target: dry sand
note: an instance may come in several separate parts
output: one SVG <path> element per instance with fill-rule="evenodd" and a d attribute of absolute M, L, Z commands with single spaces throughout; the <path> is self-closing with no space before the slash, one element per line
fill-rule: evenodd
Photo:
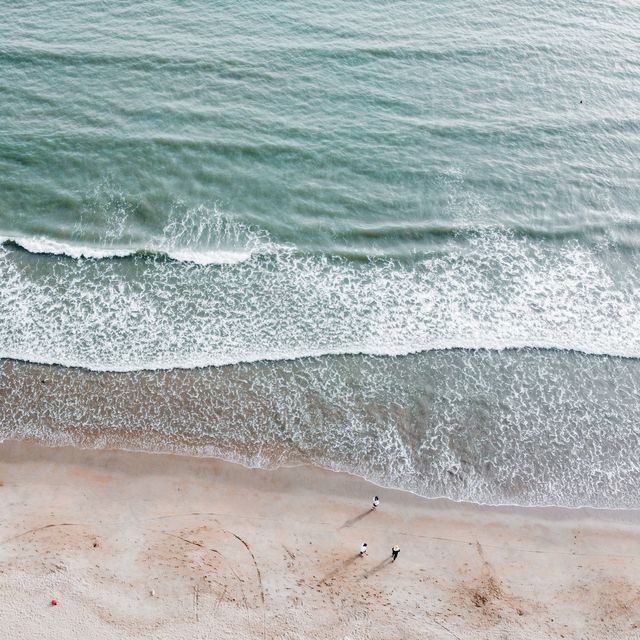
<path fill-rule="evenodd" d="M 307 467 L 274 471 L 251 470 L 221 461 L 166 455 L 48 448 L 26 443 L 6 442 L 0 446 L 0 633 L 1 639 L 262 638 L 328 639 L 640 638 L 640 527 L 637 513 L 582 510 L 492 508 L 419 498 L 405 493 L 380 489 L 360 479 Z M 392 544 L 402 547 L 397 561 L 389 562 Z M 382 497 L 378 511 L 369 510 L 375 493 Z M 357 557 L 363 541 L 369 543 L 369 556 Z"/>

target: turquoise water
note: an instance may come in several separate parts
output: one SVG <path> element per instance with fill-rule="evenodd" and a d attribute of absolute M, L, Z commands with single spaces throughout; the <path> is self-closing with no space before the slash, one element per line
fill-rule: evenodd
<path fill-rule="evenodd" d="M 0 388 L 5 403 L 0 434 L 79 443 L 90 431 L 92 444 L 197 450 L 262 466 L 312 461 L 422 493 L 475 501 L 637 507 L 640 368 L 640 9 L 632 3 L 522 2 L 271 3 L 157 2 L 135 4 L 48 2 L 36 8 L 3 2 L 0 38 L 0 357 L 5 358 Z M 113 385 L 116 416 L 76 392 L 87 385 Z M 24 383 L 58 379 L 55 406 L 47 393 L 28 409 Z M 151 387 L 167 407 L 151 424 L 140 410 Z M 221 399 L 208 423 L 197 408 L 214 400 Z M 256 412 L 265 395 L 275 404 Z"/>

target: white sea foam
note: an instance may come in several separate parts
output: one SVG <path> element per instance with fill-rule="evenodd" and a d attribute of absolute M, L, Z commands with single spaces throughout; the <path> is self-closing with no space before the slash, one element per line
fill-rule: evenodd
<path fill-rule="evenodd" d="M 44 274 L 5 246 L 0 253 L 0 274 L 4 283 L 0 294 L 0 356 L 37 362 L 79 366 L 97 370 L 126 370 L 223 365 L 245 361 L 289 359 L 343 353 L 398 355 L 437 349 L 466 348 L 498 349 L 532 347 L 570 350 L 627 357 L 640 357 L 640 289 L 637 270 L 622 268 L 613 254 L 603 256 L 574 242 L 552 247 L 499 232 L 486 232 L 466 241 L 445 256 L 419 259 L 408 265 L 386 260 L 357 264 L 342 259 L 280 251 L 217 268 L 192 269 L 187 263 L 160 261 L 137 255 L 133 273 L 128 261 L 63 261 Z"/>
<path fill-rule="evenodd" d="M 83 246 L 72 243 L 58 241 L 44 236 L 24 237 L 16 236 L 12 237 L 0 236 L 0 244 L 13 244 L 21 247 L 30 253 L 41 254 L 61 255 L 76 259 L 99 259 L 120 258 L 142 254 L 162 256 L 178 261 L 187 262 L 201 265 L 232 264 L 250 259 L 254 251 L 250 249 L 226 250 L 222 249 L 202 250 L 194 250 L 187 248 L 174 248 L 146 246 L 141 246 L 137 248 L 123 248 L 91 246 Z"/>
<path fill-rule="evenodd" d="M 134 254 L 135 250 L 124 248 L 120 249 L 114 248 L 101 248 L 93 246 L 82 246 L 71 243 L 59 241 L 45 236 L 15 236 L 11 237 L 7 236 L 0 236 L 0 244 L 11 243 L 21 247 L 30 253 L 41 254 L 65 255 L 75 259 L 86 258 L 93 258 L 98 259 L 118 257 L 123 257 Z"/>
<path fill-rule="evenodd" d="M 201 265 L 228 264 L 233 264 L 250 259 L 253 254 L 252 250 L 223 250 L 219 249 L 215 251 L 194 251 L 186 249 L 176 249 L 167 251 L 166 255 L 172 259 L 178 261 L 189 262 Z"/>
<path fill-rule="evenodd" d="M 106 203 L 105 219 L 102 232 L 91 238 L 81 219 L 76 225 L 71 239 L 62 240 L 43 235 L 0 235 L 0 244 L 13 244 L 35 254 L 61 255 L 75 259 L 94 259 L 99 260 L 139 255 L 160 256 L 173 260 L 201 265 L 234 264 L 250 259 L 255 254 L 287 250 L 285 246 L 274 244 L 267 234 L 224 217 L 217 208 L 197 207 L 189 209 L 177 205 L 173 208 L 165 225 L 157 235 L 150 234 L 147 238 L 138 238 L 132 227 L 131 214 L 124 205 L 114 203 L 113 195 Z"/>

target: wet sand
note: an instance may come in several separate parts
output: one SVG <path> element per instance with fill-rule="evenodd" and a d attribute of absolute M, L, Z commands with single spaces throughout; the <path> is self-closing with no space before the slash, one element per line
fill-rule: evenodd
<path fill-rule="evenodd" d="M 305 466 L 265 472 L 215 460 L 172 455 L 44 447 L 33 443 L 7 442 L 0 444 L 0 626 L 3 638 L 161 638 L 288 638 L 292 639 L 457 638 L 640 638 L 640 517 L 633 511 L 497 508 L 423 499 L 404 492 L 381 489 L 358 478 Z M 390 562 L 392 545 L 402 548 L 396 563 Z M 368 557 L 357 557 L 363 541 L 369 543 Z M 375 493 L 382 499 L 378 510 L 369 509 Z"/>

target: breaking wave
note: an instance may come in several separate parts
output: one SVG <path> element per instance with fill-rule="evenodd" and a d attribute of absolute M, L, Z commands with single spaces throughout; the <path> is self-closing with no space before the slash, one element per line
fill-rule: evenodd
<path fill-rule="evenodd" d="M 69 257 L 77 260 L 84 259 L 100 260 L 141 256 L 158 257 L 201 265 L 232 264 L 250 259 L 253 254 L 286 249 L 273 243 L 268 234 L 223 216 L 216 207 L 210 209 L 204 206 L 187 209 L 177 203 L 173 206 L 161 231 L 155 234 L 146 230 L 136 229 L 131 203 L 123 202 L 120 194 L 111 194 L 96 209 L 105 219 L 98 232 L 94 232 L 90 223 L 82 218 L 76 224 L 70 238 L 59 239 L 49 234 L 32 234 L 26 235 L 10 234 L 0 235 L 0 244 L 10 247 L 18 247 L 30 253 Z M 90 204 L 95 206 L 103 194 L 97 192 Z"/>
<path fill-rule="evenodd" d="M 235 247 L 250 254 L 243 261 L 197 264 L 157 259 L 157 255 L 134 254 L 120 260 L 75 260 L 49 255 L 46 269 L 30 254 L 5 246 L 0 251 L 0 357 L 36 362 L 114 371 L 203 367 L 261 360 L 281 360 L 333 354 L 402 355 L 422 351 L 457 348 L 482 349 L 531 348 L 560 349 L 615 356 L 640 357 L 640 287 L 637 271 L 628 267 L 638 258 L 628 253 L 618 255 L 606 245 L 599 250 L 570 240 L 553 246 L 498 230 L 468 234 L 445 254 L 416 256 L 411 262 L 381 259 L 356 262 L 334 256 L 306 254 L 264 242 Z"/>
<path fill-rule="evenodd" d="M 247 260 L 253 255 L 253 250 L 229 249 L 199 250 L 191 250 L 187 248 L 180 248 L 168 249 L 147 247 L 139 248 L 103 248 L 92 246 L 84 246 L 55 240 L 44 236 L 34 237 L 6 237 L 0 236 L 0 244 L 19 247 L 31 253 L 38 254 L 61 255 L 76 259 L 98 259 L 121 258 L 135 256 L 155 255 L 178 261 L 188 262 L 201 265 L 222 264 L 231 264 Z"/>

